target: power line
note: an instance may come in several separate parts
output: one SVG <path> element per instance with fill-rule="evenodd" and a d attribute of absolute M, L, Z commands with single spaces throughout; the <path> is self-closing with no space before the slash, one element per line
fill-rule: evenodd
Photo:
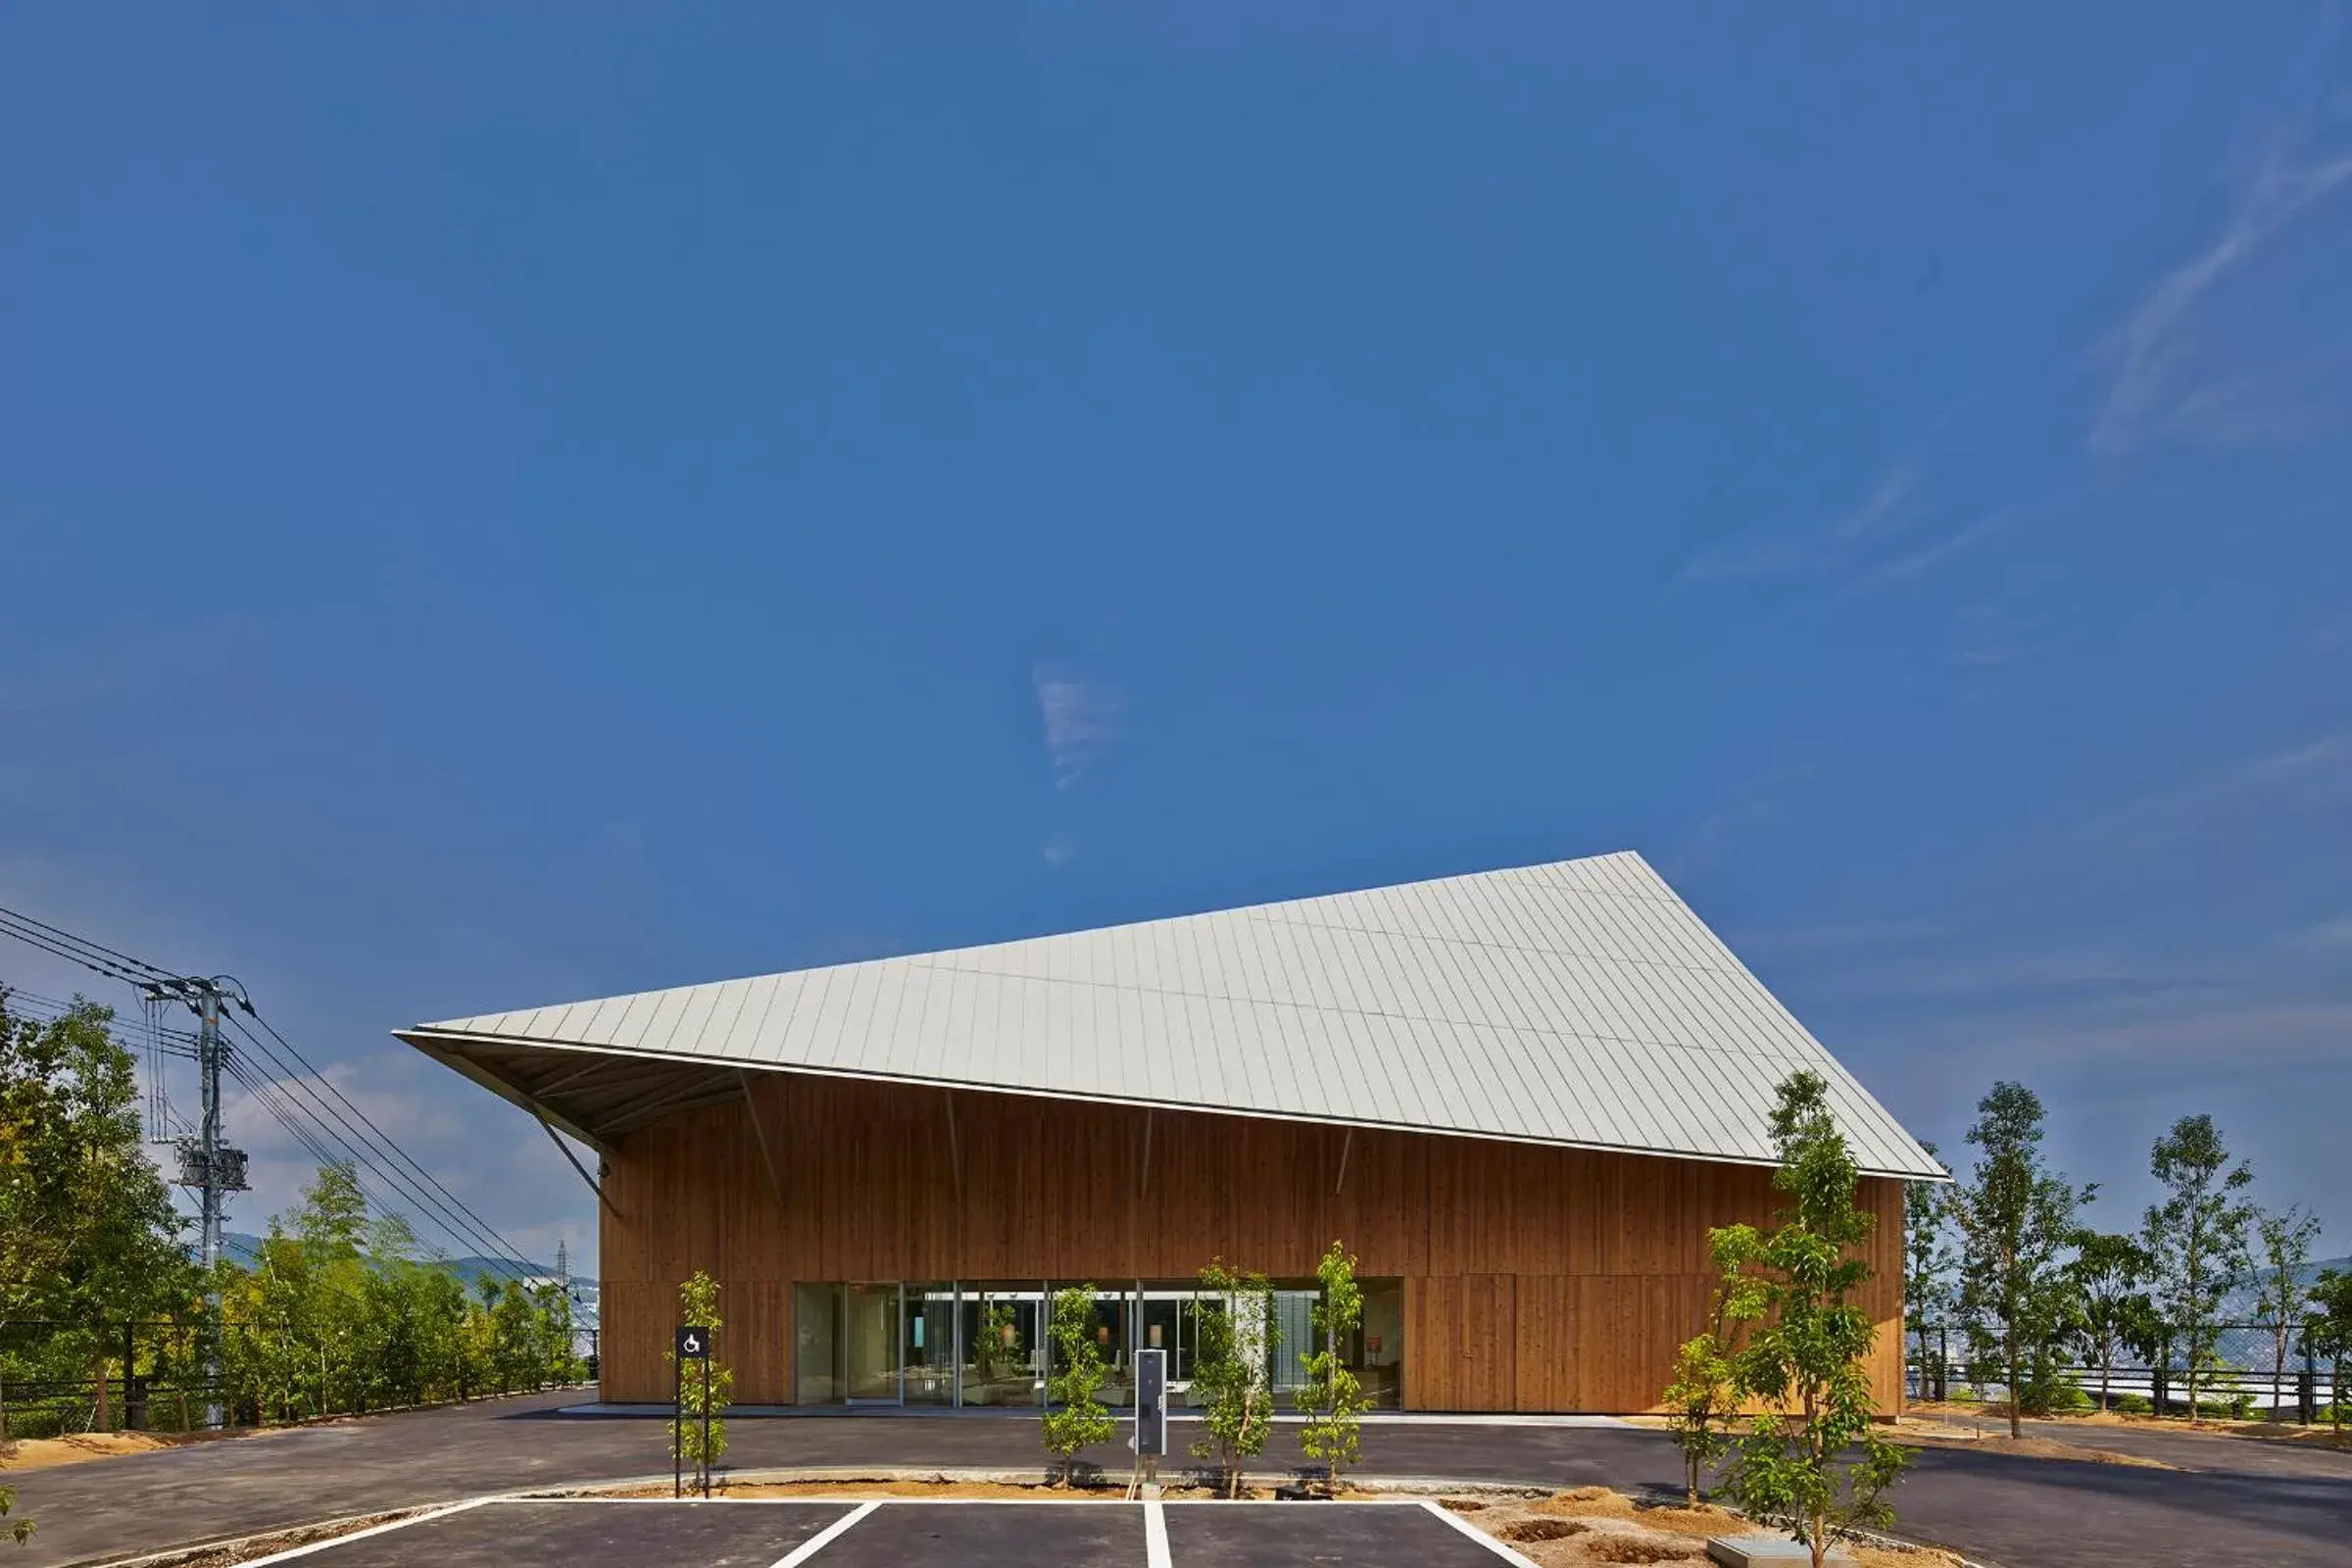
<path fill-rule="evenodd" d="M 12 1012 L 21 1012 L 46 1020 L 62 1019 L 74 1010 L 74 1004 L 0 984 L 0 1005 Z M 169 1054 L 191 1060 L 197 1057 L 196 1036 L 192 1032 L 159 1027 L 154 1031 L 164 1044 L 162 1049 Z M 108 1032 L 119 1043 L 137 1050 L 139 1043 L 131 1040 L 111 1024 Z"/>
<path fill-rule="evenodd" d="M 247 1013 L 298 1064 L 349 1110 L 394 1159 L 406 1165 L 411 1171 L 485 1237 L 497 1244 L 497 1250 L 519 1264 L 528 1262 L 475 1212 L 379 1128 L 369 1117 L 310 1062 L 263 1016 L 248 1004 Z"/>
<path fill-rule="evenodd" d="M 79 937 L 21 912 L 0 907 L 0 921 L 34 929 L 57 941 L 148 973 L 153 978 L 159 980 L 176 980 L 181 978 L 136 957 Z"/>
<path fill-rule="evenodd" d="M 534 1271 L 526 1258 L 377 1126 L 255 1009 L 243 987 L 225 977 L 203 978 L 181 975 L 13 909 L 0 906 L 0 933 L 99 974 L 128 983 L 150 1001 L 172 996 L 197 1006 L 210 1031 L 223 1017 L 282 1075 L 271 1093 L 255 1091 L 256 1072 L 240 1068 L 224 1038 L 213 1052 L 205 1051 L 205 1037 L 152 1028 L 175 1040 L 170 1054 L 195 1056 L 208 1071 L 223 1066 L 306 1148 L 329 1164 L 371 1167 L 438 1229 L 523 1276 Z M 209 1143 L 203 1163 L 208 1216 L 217 1208 L 221 1177 L 212 1168 Z M 275 1052 L 220 1004 L 231 1000 L 277 1044 Z M 325 1143 L 297 1127 L 306 1118 Z M 313 1083 L 322 1086 L 343 1110 L 318 1094 Z M 343 1159 L 330 1158 L 327 1150 L 340 1146 Z M 380 1210 L 394 1207 L 368 1194 Z M 67 1004 L 44 1002 L 62 1011 Z M 216 1226 L 208 1217 L 208 1237 Z"/>
<path fill-rule="evenodd" d="M 326 1161 L 370 1169 L 382 1180 L 390 1184 L 420 1216 L 468 1249 L 476 1250 L 522 1276 L 536 1271 L 501 1235 L 454 1200 L 443 1202 L 381 1155 L 388 1153 L 407 1158 L 378 1129 L 371 1141 L 318 1091 L 321 1086 L 347 1106 L 351 1102 L 290 1046 L 283 1048 L 304 1070 L 300 1071 L 231 1014 L 229 1022 L 256 1053 L 277 1071 L 272 1087 L 333 1144 L 344 1150 L 343 1158 Z M 372 1130 L 374 1125 L 353 1107 L 353 1112 Z"/>
<path fill-rule="evenodd" d="M 378 1213 L 394 1211 L 396 1205 L 390 1204 L 363 1179 L 349 1157 L 336 1155 L 301 1118 L 299 1106 L 292 1105 L 276 1085 L 251 1066 L 232 1054 L 223 1063 L 233 1079 L 321 1166 L 337 1166 L 345 1169 L 370 1207 Z"/>

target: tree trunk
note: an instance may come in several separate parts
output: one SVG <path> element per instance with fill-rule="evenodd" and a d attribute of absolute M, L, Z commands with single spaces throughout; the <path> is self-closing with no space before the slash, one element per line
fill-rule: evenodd
<path fill-rule="evenodd" d="M 2275 1422 L 2278 1420 L 2283 1373 L 2287 1350 L 2288 1321 L 2283 1315 L 2277 1325 L 2272 1403 L 2269 1412 L 2269 1420 Z"/>
<path fill-rule="evenodd" d="M 2012 1330 L 2008 1342 L 2009 1413 L 2010 1436 L 2014 1440 L 2022 1440 L 2022 1392 L 2019 1355 L 2014 1330 Z"/>
<path fill-rule="evenodd" d="M 2103 1351 L 2101 1366 L 2102 1376 L 2099 1406 L 2101 1413 L 2108 1413 L 2111 1409 L 2111 1397 L 2110 1394 L 2112 1370 L 2112 1350 Z"/>
<path fill-rule="evenodd" d="M 111 1409 L 108 1359 L 101 1353 L 93 1359 L 92 1368 L 96 1395 L 92 1428 L 100 1434 L 111 1430 Z"/>

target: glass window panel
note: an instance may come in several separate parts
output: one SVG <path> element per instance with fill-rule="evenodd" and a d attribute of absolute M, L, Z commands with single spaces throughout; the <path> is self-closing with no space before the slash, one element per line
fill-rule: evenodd
<path fill-rule="evenodd" d="M 1404 1288 L 1401 1279 L 1367 1279 L 1360 1282 L 1363 1295 L 1362 1321 L 1349 1365 L 1357 1372 L 1363 1391 L 1377 1409 L 1400 1409 L 1403 1369 Z"/>
<path fill-rule="evenodd" d="M 1042 1401 L 1041 1319 L 1044 1294 L 1038 1282 L 993 1282 L 967 1287 L 957 1301 L 962 1396 L 964 1405 L 1036 1405 Z"/>
<path fill-rule="evenodd" d="M 901 1399 L 900 1355 L 903 1331 L 901 1320 L 901 1286 L 894 1284 L 855 1284 L 845 1287 L 842 1331 L 846 1351 L 848 1397 L 853 1400 L 895 1402 Z"/>
<path fill-rule="evenodd" d="M 956 1294 L 952 1283 L 906 1284 L 906 1288 L 903 1348 L 905 1400 L 910 1404 L 953 1404 L 957 1355 Z"/>
<path fill-rule="evenodd" d="M 795 1292 L 796 1355 L 796 1399 L 803 1404 L 840 1403 L 846 1396 L 841 1362 L 840 1287 L 832 1284 L 797 1284 Z"/>

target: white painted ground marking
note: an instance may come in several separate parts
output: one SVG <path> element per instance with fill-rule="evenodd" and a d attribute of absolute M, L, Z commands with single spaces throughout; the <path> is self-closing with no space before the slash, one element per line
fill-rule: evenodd
<path fill-rule="evenodd" d="M 1167 1534 L 1163 1501 L 1152 1500 L 1144 1503 L 1145 1514 L 1144 1519 L 1147 1555 L 1147 1568 L 1173 1568 Z"/>
<path fill-rule="evenodd" d="M 1449 1526 L 1508 1561 L 1529 1568 L 1539 1568 L 1532 1559 L 1520 1553 L 1502 1542 L 1462 1519 L 1436 1501 L 1424 1499 L 1422 1505 Z"/>
<path fill-rule="evenodd" d="M 851 1529 L 880 1505 L 878 1500 L 863 1503 L 779 1560 L 770 1568 L 797 1568 L 812 1559 L 828 1544 Z"/>
<path fill-rule="evenodd" d="M 264 1568 L 352 1542 L 438 1519 L 481 1505 L 494 1499 L 477 1497 L 440 1508 L 428 1510 L 404 1519 L 396 1520 L 336 1536 L 246 1561 L 240 1568 Z"/>

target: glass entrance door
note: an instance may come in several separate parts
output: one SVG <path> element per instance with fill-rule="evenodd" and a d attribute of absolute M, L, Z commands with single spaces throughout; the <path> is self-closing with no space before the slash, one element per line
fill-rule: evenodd
<path fill-rule="evenodd" d="M 846 1285 L 844 1319 L 847 1398 L 852 1402 L 902 1402 L 902 1287 L 895 1284 Z"/>

